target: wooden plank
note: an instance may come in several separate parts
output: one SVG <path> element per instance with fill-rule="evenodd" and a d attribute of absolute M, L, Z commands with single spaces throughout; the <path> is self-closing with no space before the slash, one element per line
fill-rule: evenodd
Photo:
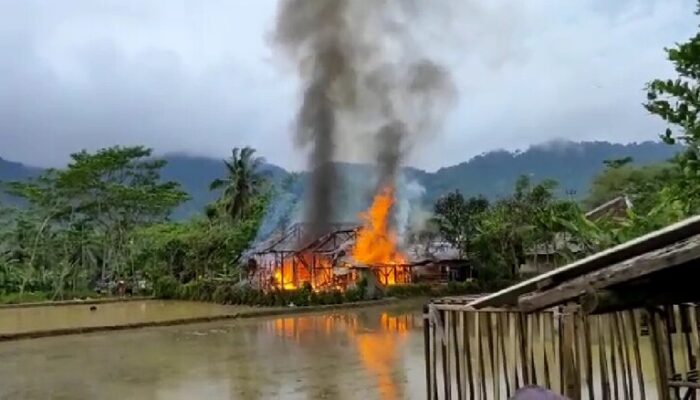
<path fill-rule="evenodd" d="M 512 305 L 517 304 L 518 297 L 523 294 L 537 290 L 540 283 L 549 280 L 554 284 L 570 279 L 654 250 L 674 243 L 683 240 L 700 232 L 700 216 L 694 216 L 660 230 L 649 233 L 638 238 L 613 247 L 549 272 L 527 280 L 489 295 L 480 298 L 471 302 L 470 306 L 477 308 L 492 306 Z"/>
<path fill-rule="evenodd" d="M 677 243 L 609 266 L 596 271 L 573 279 L 548 290 L 535 292 L 521 296 L 518 302 L 519 308 L 526 312 L 530 312 L 551 307 L 579 297 L 592 290 L 598 290 L 635 279 L 700 258 L 700 235 L 696 235 Z"/>

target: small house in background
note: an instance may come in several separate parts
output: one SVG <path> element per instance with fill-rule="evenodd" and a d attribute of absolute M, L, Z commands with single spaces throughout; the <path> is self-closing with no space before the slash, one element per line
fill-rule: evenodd
<path fill-rule="evenodd" d="M 467 257 L 462 255 L 459 249 L 443 239 L 438 238 L 425 242 L 412 244 L 407 251 L 407 255 L 413 267 L 413 275 L 416 282 L 435 283 L 455 281 L 461 282 L 476 278 L 475 272 Z"/>
<path fill-rule="evenodd" d="M 598 220 L 604 217 L 610 217 L 621 218 L 625 216 L 628 210 L 632 208 L 632 202 L 626 194 L 615 198 L 587 212 L 585 215 L 589 220 L 593 221 Z"/>
<path fill-rule="evenodd" d="M 580 258 L 582 251 L 581 246 L 571 239 L 570 235 L 563 233 L 556 233 L 552 242 L 539 244 L 527 250 L 525 255 L 526 261 L 521 265 L 520 274 L 532 275 L 550 271 L 560 266 L 564 265 L 572 259 Z M 596 221 L 602 218 L 623 218 L 632 207 L 632 203 L 626 194 L 615 198 L 587 212 L 584 216 L 591 221 Z"/>

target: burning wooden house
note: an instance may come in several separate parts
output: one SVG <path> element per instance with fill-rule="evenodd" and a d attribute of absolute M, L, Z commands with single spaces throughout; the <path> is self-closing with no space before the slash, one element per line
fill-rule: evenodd
<path fill-rule="evenodd" d="M 434 282 L 447 281 L 465 267 L 466 261 L 460 258 L 457 252 L 445 243 L 418 245 L 409 246 L 406 250 L 400 249 L 397 235 L 389 224 L 394 198 L 391 188 L 379 192 L 368 210 L 360 215 L 361 224 L 351 223 L 329 224 L 322 234 L 311 235 L 310 225 L 302 223 L 295 224 L 288 229 L 275 235 L 249 252 L 249 281 L 263 290 L 278 289 L 297 289 L 309 284 L 314 290 L 345 290 L 365 278 L 372 285 L 384 287 L 397 284 L 407 284 L 417 281 Z"/>

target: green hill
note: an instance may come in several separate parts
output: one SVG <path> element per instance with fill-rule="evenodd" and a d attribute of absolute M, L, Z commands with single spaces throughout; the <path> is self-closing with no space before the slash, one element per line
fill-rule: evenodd
<path fill-rule="evenodd" d="M 619 144 L 600 141 L 596 142 L 555 142 L 531 147 L 525 151 L 511 152 L 500 150 L 484 153 L 465 162 L 430 172 L 415 168 L 404 168 L 404 176 L 417 182 L 425 188 L 424 202 L 431 203 L 438 197 L 452 190 L 458 189 L 466 195 L 482 194 L 492 199 L 508 194 L 512 189 L 515 181 L 519 175 L 526 174 L 537 180 L 552 178 L 560 183 L 560 195 L 572 195 L 579 199 L 586 196 L 592 177 L 604 167 L 603 161 L 617 158 L 632 157 L 637 164 L 647 164 L 671 158 L 678 148 L 657 142 L 647 142 L 627 144 Z M 217 194 L 208 190 L 211 181 L 224 175 L 225 171 L 221 160 L 180 154 L 171 154 L 164 157 L 169 163 L 163 170 L 163 179 L 179 182 L 193 199 L 176 211 L 175 218 L 185 218 L 200 213 L 204 206 L 216 198 Z M 22 180 L 37 175 L 42 169 L 0 159 L 0 181 Z M 339 167 L 342 180 L 353 182 L 365 182 L 372 169 L 366 165 L 341 163 Z M 277 183 L 281 183 L 290 173 L 272 164 L 265 164 L 265 172 Z M 294 196 L 299 197 L 303 189 L 297 184 Z M 349 196 L 341 195 L 342 200 L 347 200 Z M 304 181 L 302 174 L 301 187 Z"/>

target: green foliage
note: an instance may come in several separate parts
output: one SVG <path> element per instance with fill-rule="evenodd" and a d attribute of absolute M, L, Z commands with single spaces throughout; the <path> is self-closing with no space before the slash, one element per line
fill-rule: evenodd
<path fill-rule="evenodd" d="M 668 195 L 674 197 L 674 201 L 682 202 L 685 216 L 700 212 L 700 121 L 698 114 L 700 107 L 700 50 L 700 32 L 686 42 L 678 44 L 674 47 L 666 50 L 669 61 L 673 64 L 678 76 L 674 79 L 656 79 L 647 84 L 647 102 L 644 107 L 650 112 L 662 118 L 669 125 L 661 137 L 668 144 L 682 143 L 685 147 L 684 151 L 675 158 L 672 163 L 678 173 L 676 179 L 668 184 Z"/>
<path fill-rule="evenodd" d="M 656 196 L 666 183 L 672 180 L 675 171 L 670 163 L 662 163 L 643 166 L 634 166 L 630 164 L 618 165 L 607 168 L 593 178 L 588 197 L 584 201 L 585 207 L 591 209 L 622 195 L 629 196 L 637 210 L 649 210 L 658 202 Z"/>
<path fill-rule="evenodd" d="M 181 287 L 178 282 L 175 278 L 169 275 L 164 275 L 159 277 L 158 277 L 154 284 L 154 296 L 158 298 L 165 299 L 169 299 L 182 298 L 180 291 Z"/>
<path fill-rule="evenodd" d="M 230 159 L 224 161 L 227 172 L 227 177 L 223 179 L 218 179 L 212 182 L 210 186 L 211 190 L 223 189 L 221 197 L 218 203 L 222 212 L 233 220 L 238 220 L 245 216 L 252 206 L 254 201 L 261 193 L 265 179 L 260 172 L 260 167 L 264 162 L 263 158 L 255 157 L 255 150 L 249 147 L 245 147 L 241 149 L 234 148 Z"/>
<path fill-rule="evenodd" d="M 466 200 L 459 191 L 455 191 L 437 200 L 434 206 L 435 221 L 439 231 L 445 239 L 451 242 L 460 250 L 463 255 L 468 254 L 471 250 L 478 223 L 483 214 L 489 208 L 489 202 L 483 197 L 473 197 Z"/>
<path fill-rule="evenodd" d="M 238 275 L 238 258 L 254 238 L 270 197 L 263 191 L 261 178 L 249 170 L 242 175 L 239 169 L 254 168 L 259 161 L 252 159 L 252 149 L 244 149 L 235 164 L 239 175 L 247 179 L 243 189 L 238 180 L 236 188 L 245 192 L 237 201 L 235 219 L 215 212 L 209 220 L 194 220 L 184 223 L 174 223 L 167 221 L 171 212 L 189 197 L 176 183 L 163 181 L 159 175 L 166 162 L 151 157 L 151 150 L 138 147 L 114 147 L 91 153 L 85 151 L 71 155 L 72 160 L 65 169 L 47 171 L 34 179 L 6 184 L 10 193 L 24 200 L 29 206 L 21 210 L 10 210 L 0 207 L 0 291 L 21 294 L 30 291 L 50 292 L 52 298 L 62 298 L 72 291 L 113 285 L 116 280 L 125 280 L 133 289 L 143 282 L 153 284 L 155 291 L 171 298 L 176 297 L 170 278 L 176 278 L 175 290 L 179 290 L 179 283 L 226 277 L 230 281 Z M 197 288 L 197 298 L 208 301 L 216 287 Z"/>

